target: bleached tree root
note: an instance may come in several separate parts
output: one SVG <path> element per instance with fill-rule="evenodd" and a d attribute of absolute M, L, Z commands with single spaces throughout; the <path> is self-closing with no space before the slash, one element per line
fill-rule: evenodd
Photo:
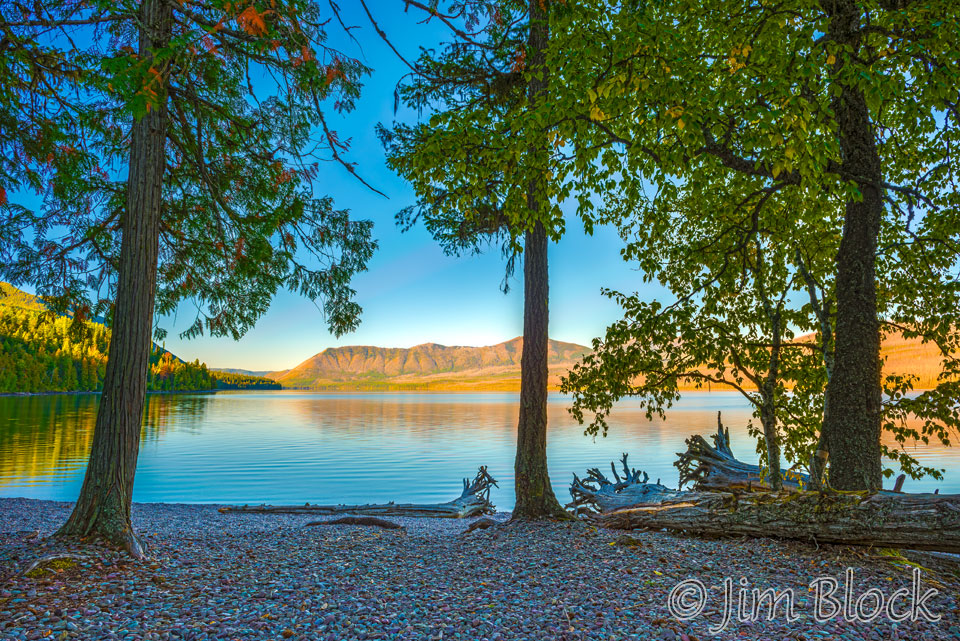
<path fill-rule="evenodd" d="M 651 504 L 638 505 L 591 517 L 598 525 L 615 529 L 661 528 L 703 535 L 767 537 L 859 546 L 890 547 L 960 553 L 960 495 L 842 492 L 817 492 L 800 491 L 777 493 L 685 492 L 679 496 Z"/>
<path fill-rule="evenodd" d="M 624 453 L 621 459 L 623 478 L 618 474 L 615 463 L 611 462 L 611 469 L 615 481 L 610 480 L 602 474 L 598 467 L 588 470 L 586 478 L 580 479 L 575 473 L 570 489 L 573 501 L 565 506 L 576 514 L 594 511 L 605 512 L 642 503 L 655 503 L 677 497 L 683 493 L 660 484 L 659 479 L 654 483 L 648 483 L 649 477 L 646 473 L 630 468 L 627 462 L 628 455 Z"/>
<path fill-rule="evenodd" d="M 433 504 L 399 504 L 395 503 L 355 505 L 312 505 L 308 503 L 302 506 L 272 506 L 268 505 L 252 506 L 231 506 L 219 508 L 220 513 L 293 514 L 349 514 L 375 516 L 393 516 L 439 518 L 465 518 L 495 513 L 495 507 L 489 500 L 491 487 L 496 487 L 497 483 L 487 471 L 486 466 L 481 466 L 473 480 L 463 479 L 463 491 L 460 497 L 448 502 Z"/>
<path fill-rule="evenodd" d="M 35 560 L 26 567 L 22 573 L 25 576 L 33 578 L 55 573 L 58 571 L 75 567 L 80 563 L 87 560 L 89 557 L 85 555 L 72 553 L 58 553 L 45 556 Z"/>
<path fill-rule="evenodd" d="M 701 435 L 696 435 L 686 440 L 687 451 L 677 454 L 678 459 L 674 464 L 680 471 L 679 487 L 683 487 L 688 483 L 696 490 L 717 490 L 724 491 L 747 490 L 769 490 L 770 486 L 759 466 L 745 463 L 735 458 L 729 445 L 729 430 L 723 426 L 718 412 L 718 432 L 711 437 L 715 445 L 711 446 Z M 781 470 L 783 489 L 792 491 L 811 487 L 809 476 L 792 470 Z"/>

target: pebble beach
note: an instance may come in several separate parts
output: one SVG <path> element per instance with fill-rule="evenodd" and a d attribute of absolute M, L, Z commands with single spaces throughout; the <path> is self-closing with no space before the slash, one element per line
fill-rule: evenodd
<path fill-rule="evenodd" d="M 759 539 L 703 539 L 658 532 L 623 532 L 600 529 L 585 523 L 509 523 L 509 514 L 495 514 L 496 526 L 465 533 L 472 520 L 390 518 L 404 530 L 345 525 L 306 526 L 320 517 L 300 515 L 221 514 L 214 505 L 135 504 L 134 523 L 148 549 L 149 560 L 137 561 L 98 546 L 69 544 L 48 537 L 69 515 L 71 503 L 0 498 L 0 639 L 399 639 L 495 641 L 537 639 L 660 639 L 671 641 L 718 639 L 799 640 L 846 639 L 859 641 L 960 639 L 960 565 L 955 557 L 925 553 L 894 555 L 884 551 Z M 937 590 L 925 603 L 938 620 L 890 621 L 885 612 L 868 622 L 841 615 L 818 622 L 811 582 L 820 577 L 834 577 L 842 597 L 847 570 L 853 570 L 852 597 L 873 589 L 884 597 L 903 587 L 913 590 L 914 568 L 921 569 L 920 591 Z M 724 627 L 724 579 L 731 579 L 733 588 L 791 590 L 796 602 L 792 621 L 780 609 L 770 621 L 762 616 L 738 620 L 736 608 Z M 706 587 L 701 612 L 688 620 L 678 620 L 667 606 L 676 584 L 696 578 Z M 56 554 L 72 554 L 64 560 L 24 574 L 33 561 Z M 861 604 L 869 611 L 872 596 Z"/>

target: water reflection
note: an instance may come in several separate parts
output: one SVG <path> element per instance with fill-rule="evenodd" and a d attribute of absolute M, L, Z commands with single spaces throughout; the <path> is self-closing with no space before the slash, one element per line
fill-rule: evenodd
<path fill-rule="evenodd" d="M 73 484 L 81 480 L 92 442 L 99 396 L 91 394 L 15 397 L 0 397 L 0 493 L 10 496 L 7 486 L 20 486 Z M 144 426 L 141 434 L 142 444 L 157 443 L 168 429 L 198 433 L 202 427 L 204 409 L 209 398 L 201 395 L 187 396 L 150 395 L 146 403 Z M 74 498 L 69 493 L 62 498 Z"/>
<path fill-rule="evenodd" d="M 513 462 L 518 396 L 514 393 L 446 393 L 318 394 L 299 392 L 230 392 L 205 395 L 150 395 L 148 402 L 134 494 L 137 501 L 228 502 L 300 502 L 429 501 L 448 500 L 460 492 L 460 479 L 484 463 L 501 483 L 492 499 L 504 510 L 512 505 Z M 715 431 L 717 410 L 722 410 L 725 424 L 732 426 L 732 450 L 744 460 L 756 460 L 755 442 L 745 433 L 751 410 L 736 393 L 688 394 L 664 419 L 649 421 L 636 403 L 623 402 L 614 413 L 608 438 L 587 438 L 567 413 L 567 399 L 555 394 L 548 405 L 550 473 L 558 496 L 565 501 L 572 472 L 582 474 L 587 467 L 606 466 L 623 452 L 630 452 L 632 464 L 673 486 L 678 475 L 672 464 L 690 434 Z M 91 441 L 98 396 L 0 397 L 0 495 L 71 500 L 77 495 Z M 921 446 L 913 453 L 925 463 L 948 469 L 946 481 L 908 482 L 907 489 L 960 492 L 960 451 Z"/>
<path fill-rule="evenodd" d="M 92 395 L 66 395 L 47 397 L 0 397 L 0 489 L 10 485 L 28 486 L 39 483 L 52 484 L 64 481 L 82 471 L 85 465 L 92 437 L 97 398 Z"/>

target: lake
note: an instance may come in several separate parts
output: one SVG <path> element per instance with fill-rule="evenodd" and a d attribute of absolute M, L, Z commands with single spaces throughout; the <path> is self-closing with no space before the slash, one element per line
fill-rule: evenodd
<path fill-rule="evenodd" d="M 501 486 L 492 493 L 492 501 L 503 511 L 513 506 L 513 463 L 518 407 L 518 393 L 317 393 L 290 391 L 238 392 L 149 396 L 134 492 L 134 501 L 205 503 L 285 503 L 430 502 L 451 500 L 461 493 L 461 477 L 473 475 L 479 465 L 486 465 Z M 755 444 L 745 431 L 751 412 L 745 400 L 735 392 L 687 393 L 663 420 L 648 421 L 637 403 L 625 400 L 614 410 L 609 437 L 589 438 L 568 414 L 569 398 L 556 394 L 550 396 L 548 450 L 551 479 L 560 502 L 569 502 L 568 486 L 574 472 L 582 476 L 589 466 L 609 470 L 609 462 L 628 451 L 631 464 L 670 486 L 676 486 L 675 454 L 685 449 L 684 440 L 692 434 L 714 434 L 718 410 L 731 430 L 732 449 L 741 460 L 756 461 Z M 78 494 L 91 441 L 99 396 L 92 395 L 0 397 L 0 496 L 74 501 Z M 960 493 L 960 449 L 919 445 L 913 453 L 926 464 L 947 469 L 945 480 L 907 481 L 905 490 Z"/>

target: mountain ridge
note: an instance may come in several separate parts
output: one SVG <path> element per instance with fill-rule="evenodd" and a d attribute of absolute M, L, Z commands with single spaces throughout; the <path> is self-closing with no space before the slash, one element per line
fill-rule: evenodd
<path fill-rule="evenodd" d="M 268 372 L 262 375 L 283 384 L 284 388 L 326 390 L 352 390 L 493 391 L 517 391 L 520 387 L 520 360 L 523 338 L 518 337 L 490 346 L 450 346 L 429 342 L 406 348 L 359 345 L 326 348 L 290 369 Z M 883 340 L 884 374 L 913 374 L 919 377 L 915 389 L 928 389 L 936 386 L 939 370 L 939 356 L 935 345 L 923 343 L 918 339 L 905 339 L 899 335 L 888 335 Z M 562 378 L 591 349 L 582 345 L 550 339 L 548 358 L 548 388 L 558 390 Z M 720 385 L 710 385 L 703 389 L 722 390 L 733 389 Z M 813 335 L 803 335 L 795 338 L 798 342 L 810 339 Z M 692 384 L 683 384 L 680 389 L 687 391 L 695 389 Z"/>
<path fill-rule="evenodd" d="M 406 348 L 359 345 L 326 348 L 292 368 L 265 374 L 286 388 L 309 389 L 351 388 L 362 389 L 431 389 L 476 390 L 481 389 L 502 390 L 519 389 L 520 364 L 523 342 L 522 336 L 490 346 L 448 346 L 430 342 Z M 557 389 L 562 375 L 590 349 L 581 345 L 550 339 L 548 346 L 549 384 Z"/>

